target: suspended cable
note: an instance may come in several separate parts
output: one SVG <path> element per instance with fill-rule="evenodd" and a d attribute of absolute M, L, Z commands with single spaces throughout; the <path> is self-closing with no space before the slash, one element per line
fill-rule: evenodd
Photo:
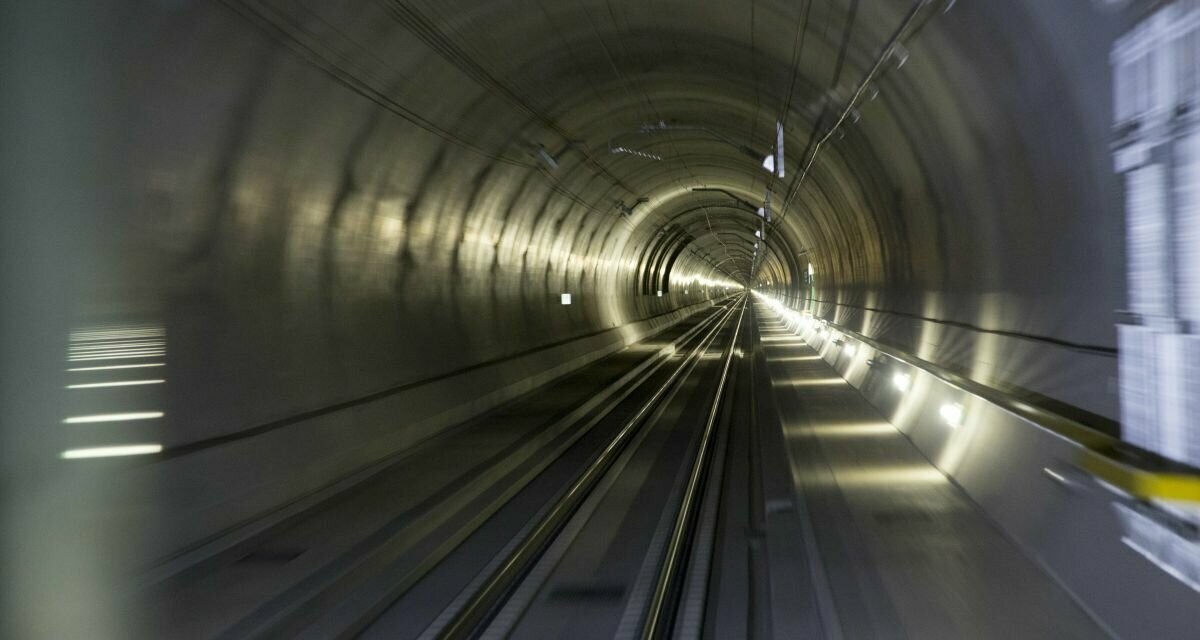
<path fill-rule="evenodd" d="M 395 115 L 440 138 L 486 158 L 502 163 L 525 168 L 534 168 L 533 164 L 510 158 L 487 150 L 447 130 L 396 101 L 358 76 L 344 69 L 332 60 L 332 56 L 301 39 L 294 25 L 286 24 L 286 17 L 257 3 L 252 4 L 246 0 L 222 0 L 225 5 L 265 33 L 288 48 L 291 52 L 323 72 L 337 82 Z"/>

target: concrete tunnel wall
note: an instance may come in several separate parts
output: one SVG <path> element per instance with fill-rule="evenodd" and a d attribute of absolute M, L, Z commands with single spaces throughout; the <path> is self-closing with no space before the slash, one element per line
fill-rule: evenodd
<path fill-rule="evenodd" d="M 728 234 L 752 234 L 753 216 L 727 208 L 724 196 L 688 192 L 696 183 L 726 189 L 758 204 L 765 181 L 757 167 L 720 144 L 683 133 L 639 137 L 637 126 L 657 120 L 703 125 L 768 150 L 773 119 L 789 81 L 797 21 L 810 21 L 800 44 L 789 132 L 789 163 L 798 163 L 820 95 L 861 78 L 909 2 L 757 3 L 754 48 L 748 52 L 746 10 L 735 3 L 624 8 L 618 17 L 592 6 L 441 4 L 398 15 L 393 5 L 364 2 L 316 10 L 292 3 L 177 4 L 144 22 L 145 47 L 133 53 L 129 208 L 142 233 L 126 250 L 155 249 L 149 307 L 159 306 L 170 332 L 171 445 L 231 433 L 265 421 L 670 311 L 705 296 L 699 287 L 658 298 L 639 284 L 655 236 L 678 225 L 692 241 L 672 270 L 673 278 L 747 279 L 745 253 Z M 1122 306 L 1120 195 L 1106 158 L 1109 92 L 1106 53 L 1112 26 L 1086 2 L 970 4 L 932 15 L 911 42 L 909 63 L 879 80 L 880 98 L 862 108 L 862 121 L 824 151 L 790 208 L 776 214 L 781 241 L 762 272 L 795 283 L 798 275 L 776 253 L 808 251 L 824 313 L 992 384 L 1011 385 L 1111 418 L 1116 416 L 1113 311 Z M 662 162 L 606 153 L 606 144 L 621 144 L 665 157 Z M 559 157 L 557 170 L 538 164 L 536 144 Z M 444 132 L 434 136 L 395 112 L 402 109 Z M 625 218 L 616 206 L 649 199 Z M 572 307 L 557 304 L 561 292 L 574 294 Z M 775 184 L 776 202 L 786 199 L 787 185 Z M 850 26 L 840 66 L 840 35 Z"/>
<path fill-rule="evenodd" d="M 1103 428 L 1116 416 L 1114 311 L 1124 302 L 1121 192 L 1106 155 L 1110 118 L 1108 51 L 1118 20 L 1086 0 L 985 2 L 929 3 L 918 11 L 903 67 L 889 62 L 859 120 L 823 148 L 804 184 L 796 182 L 810 145 L 914 4 L 905 0 L 605 3 L 514 2 L 347 2 L 334 5 L 233 0 L 224 3 L 162 2 L 116 8 L 82 30 L 89 38 L 76 48 L 96 59 L 60 59 L 61 67 L 91 70 L 76 97 L 102 126 L 83 132 L 95 200 L 68 213 L 73 242 L 84 249 L 60 299 L 71 325 L 140 321 L 165 326 L 169 351 L 160 439 L 172 455 L 134 469 L 123 482 L 149 490 L 141 517 L 187 524 L 132 555 L 156 558 L 402 446 L 405 416 L 470 413 L 480 395 L 577 366 L 725 292 L 693 282 L 753 282 L 799 304 L 808 294 L 802 274 L 813 263 L 816 312 L 934 362 L 1086 417 Z M 371 395 L 458 371 L 475 371 L 471 383 L 365 410 Z M 787 178 L 774 181 L 742 147 L 766 155 L 780 112 L 786 112 Z M 754 212 L 769 187 L 776 210 L 756 279 L 752 279 Z M 315 441 L 306 411 L 354 405 L 323 415 L 327 438 Z M 660 157 L 611 152 L 617 146 Z"/>

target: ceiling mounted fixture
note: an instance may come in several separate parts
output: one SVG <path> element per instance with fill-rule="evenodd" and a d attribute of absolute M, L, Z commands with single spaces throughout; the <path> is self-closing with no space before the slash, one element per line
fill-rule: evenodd
<path fill-rule="evenodd" d="M 558 169 L 558 163 L 555 158 L 548 153 L 544 146 L 539 145 L 536 152 L 537 156 L 549 170 L 553 171 Z"/>
<path fill-rule="evenodd" d="M 678 131 L 697 132 L 705 134 L 716 140 L 733 147 L 743 154 L 751 158 L 757 159 L 760 153 L 747 145 L 742 144 L 715 130 L 702 126 L 692 125 L 670 124 L 661 121 L 655 124 L 642 124 L 639 128 L 639 133 L 648 134 L 664 131 Z"/>
<path fill-rule="evenodd" d="M 664 158 L 655 154 L 635 150 L 620 146 L 609 146 L 609 154 L 625 154 L 656 161 L 660 161 Z"/>
<path fill-rule="evenodd" d="M 777 120 L 776 127 L 776 142 L 774 168 L 776 177 L 781 178 L 785 177 L 784 142 L 784 132 L 782 120 Z"/>
<path fill-rule="evenodd" d="M 649 202 L 649 199 L 645 197 L 639 197 L 633 205 L 627 205 L 622 201 L 618 200 L 616 203 L 616 207 L 622 216 L 628 217 L 631 216 L 636 208 L 641 205 Z"/>

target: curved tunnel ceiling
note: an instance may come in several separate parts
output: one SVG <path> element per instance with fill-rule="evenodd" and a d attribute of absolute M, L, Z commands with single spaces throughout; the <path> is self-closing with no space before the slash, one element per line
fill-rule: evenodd
<path fill-rule="evenodd" d="M 1107 52 L 1115 24 L 1089 2 L 899 0 L 755 1 L 353 1 L 336 5 L 229 0 L 224 3 L 166 3 L 135 18 L 145 39 L 130 46 L 123 83 L 130 88 L 132 210 L 166 268 L 129 267 L 140 287 L 166 295 L 178 348 L 206 354 L 202 363 L 178 375 L 202 389 L 215 371 L 243 368 L 248 356 L 226 343 L 255 345 L 264 394 L 223 387 L 234 408 L 214 408 L 202 390 L 181 401 L 195 422 L 251 424 L 324 397 L 327 401 L 431 371 L 413 355 L 435 344 L 445 366 L 461 366 L 682 307 L 717 286 L 754 285 L 969 375 L 1114 417 L 1116 402 L 1103 379 L 1114 368 L 1112 310 L 1123 306 L 1119 194 L 1105 157 L 1109 118 Z M 774 146 L 776 120 L 785 122 L 786 176 L 778 180 L 759 165 Z M 772 221 L 756 254 L 756 209 L 770 191 Z M 568 315 L 547 313 L 562 291 L 577 296 Z"/>

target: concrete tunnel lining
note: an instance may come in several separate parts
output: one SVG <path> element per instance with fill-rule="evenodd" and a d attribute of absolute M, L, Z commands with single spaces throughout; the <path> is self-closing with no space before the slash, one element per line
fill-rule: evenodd
<path fill-rule="evenodd" d="M 760 202 L 770 175 L 725 142 L 694 131 L 639 133 L 640 126 L 657 122 L 707 128 L 754 149 L 771 150 L 775 118 L 793 86 L 787 125 L 788 178 L 773 181 L 775 216 L 760 279 L 781 295 L 800 299 L 804 267 L 813 264 L 815 312 L 940 364 L 1105 422 L 1114 417 L 1112 312 L 1121 296 L 1115 225 L 1108 168 L 1044 157 L 1095 144 L 1108 107 L 1102 83 L 1030 83 L 1025 71 L 1089 64 L 1087 78 L 1107 74 L 1105 58 L 1079 53 L 1104 43 L 1087 28 L 1072 31 L 1080 41 L 1015 39 L 1082 13 L 1102 27 L 1106 17 L 1085 6 L 962 6 L 944 14 L 931 4 L 906 47 L 910 57 L 878 79 L 879 98 L 861 105 L 861 119 L 818 156 L 806 184 L 795 182 L 828 93 L 844 94 L 869 68 L 911 3 L 883 1 L 824 4 L 755 3 L 753 47 L 747 14 L 725 5 L 620 7 L 529 4 L 529 20 L 503 20 L 511 9 L 489 3 L 413 4 L 396 20 L 397 5 L 362 3 L 318 9 L 285 3 L 178 6 L 160 16 L 160 40 L 143 43 L 159 62 L 136 67 L 128 199 L 135 228 L 158 247 L 150 272 L 119 276 L 114 287 L 135 298 L 160 298 L 170 342 L 169 378 L 186 392 L 169 396 L 169 446 L 229 434 L 370 393 L 656 315 L 699 299 L 685 287 L 639 289 L 636 281 L 750 280 L 749 259 L 728 251 L 727 233 L 755 242 L 742 213 L 713 207 L 693 187 L 724 189 L 749 202 Z M 692 226 L 649 258 L 657 235 L 679 211 L 698 207 L 713 230 Z M 433 135 L 381 105 L 385 98 L 450 134 Z M 663 156 L 663 161 L 606 153 L 611 140 Z M 555 169 L 540 163 L 538 145 L 557 156 Z M 615 205 L 648 200 L 625 217 Z M 1068 109 L 1086 88 L 1089 109 Z M 675 243 L 688 247 L 666 270 Z M 557 304 L 562 291 L 575 296 L 570 308 Z"/>
<path fill-rule="evenodd" d="M 316 228 L 334 217 L 321 207 L 342 206 L 341 219 L 363 218 L 350 235 L 404 235 L 401 257 L 406 298 L 427 296 L 448 306 L 464 346 L 445 345 L 456 361 L 469 361 L 492 333 L 456 319 L 488 297 L 502 318 L 504 299 L 515 294 L 505 277 L 520 269 L 522 286 L 541 285 L 544 300 L 571 287 L 589 312 L 575 328 L 642 315 L 646 300 L 612 299 L 603 314 L 588 287 L 615 292 L 622 274 L 602 261 L 617 254 L 633 260 L 674 204 L 697 200 L 678 193 L 683 179 L 732 189 L 759 200 L 767 175 L 719 142 L 696 135 L 639 135 L 636 128 L 655 119 L 713 128 L 767 151 L 777 103 L 786 89 L 793 39 L 769 32 L 803 20 L 796 7 L 768 4 L 756 8 L 756 44 L 751 61 L 745 35 L 705 11 L 669 12 L 664 6 L 605 21 L 596 9 L 551 8 L 547 20 L 501 21 L 494 7 L 456 3 L 427 16 L 439 33 L 425 41 L 449 40 L 477 58 L 455 67 L 388 19 L 370 20 L 386 8 L 367 4 L 332 15 L 291 15 L 296 24 L 327 24 L 326 47 L 345 39 L 361 44 L 351 62 L 406 71 L 392 89 L 418 113 L 460 113 L 446 120 L 497 154 L 535 164 L 527 139 L 560 151 L 560 167 L 549 180 L 532 169 L 484 166 L 490 160 L 419 132 L 333 84 L 227 10 L 207 10 L 221 34 L 199 35 L 194 48 L 241 31 L 240 41 L 275 52 L 284 80 L 272 80 L 254 109 L 273 122 L 256 125 L 247 155 L 269 157 L 290 135 L 301 150 L 283 165 L 336 175 L 310 156 L 328 153 L 349 135 L 365 138 L 345 150 L 346 178 L 356 184 L 340 201 L 322 177 L 298 196 Z M 958 8 L 929 22 L 911 42 L 909 63 L 880 80 L 880 99 L 863 107 L 863 120 L 824 153 L 794 206 L 778 215 L 789 246 L 807 248 L 817 274 L 818 298 L 836 304 L 865 307 L 989 329 L 1111 346 L 1117 264 L 1105 238 L 1078 233 L 1098 218 L 1112 228 L 1113 207 L 1076 184 L 1115 189 L 1102 167 L 1054 163 L 1053 172 L 1070 171 L 1078 180 L 1051 178 L 1028 160 L 1058 148 L 1093 144 L 1104 117 L 1088 121 L 1061 106 L 1075 103 L 1075 84 L 1024 87 L 1020 65 L 1063 57 L 1078 65 L 1074 42 L 1012 44 L 1002 36 L 1069 16 L 1072 10 L 1014 9 L 997 22 L 993 8 Z M 794 97 L 787 144 L 793 164 L 808 142 L 816 91 L 827 83 L 839 43 L 827 33 L 848 15 L 849 6 L 813 7 L 798 62 L 801 95 Z M 878 2 L 858 5 L 842 72 L 843 84 L 860 77 L 908 3 Z M 1020 371 L 1020 360 L 995 364 L 995 378 L 1113 418 L 1111 394 L 1062 387 L 1063 381 Z M 318 98 L 303 117 L 332 125 L 327 132 L 278 130 L 275 111 L 294 109 L 288 82 L 300 83 Z M 464 71 L 482 68 L 573 137 L 568 141 Z M 266 176 L 252 163 L 239 172 L 244 192 L 290 191 L 290 176 Z M 607 141 L 622 136 L 668 158 L 662 162 L 605 154 Z M 1092 289 L 1095 314 L 1054 298 L 1081 285 Z M 449 272 L 436 292 L 418 292 L 409 271 Z M 648 197 L 624 231 L 609 203 Z M 931 359 L 962 364 L 971 358 L 968 332 L 965 348 L 933 348 Z M 710 256 L 680 259 L 681 280 L 705 270 L 697 261 L 725 258 L 716 248 Z M 1063 143 L 1029 147 L 1027 132 L 1048 129 Z M 198 188 L 161 195 L 177 207 L 198 199 Z M 580 159 L 577 148 L 588 148 L 608 166 L 604 174 Z M 251 73 L 240 58 L 219 74 L 229 80 Z M 980 35 L 975 47 L 950 39 L 961 32 Z M 1088 105 L 1107 110 L 1107 95 L 1091 94 Z M 1093 56 L 1095 67 L 1087 77 L 1107 74 L 1102 56 Z M 606 67 L 596 30 L 620 75 Z M 921 336 L 908 335 L 893 340 L 916 348 Z M 1080 31 L 1081 46 L 1096 46 L 1097 38 Z M 413 258 L 415 245 L 424 245 L 429 261 Z M 361 274 L 373 269 L 366 263 L 344 267 Z M 1010 316 L 985 300 L 1002 298 Z M 489 56 L 488 45 L 517 56 Z M 536 325 L 546 319 L 523 316 L 519 323 Z M 413 86 L 437 86 L 439 91 L 416 93 Z M 1072 281 L 1100 269 L 1093 282 Z M 204 218 L 203 212 L 187 212 L 178 218 Z M 1031 60 L 1039 46 L 1051 55 Z M 260 239 L 281 233 L 255 229 Z M 154 161 L 160 173 L 173 163 Z M 528 245 L 536 256 L 513 250 Z M 779 185 L 776 202 L 789 190 Z"/>
<path fill-rule="evenodd" d="M 96 158 L 128 158 L 98 190 L 103 225 L 83 276 L 71 276 L 86 302 L 73 313 L 80 323 L 118 321 L 115 301 L 166 328 L 168 349 L 165 444 L 174 448 L 231 435 L 392 388 L 554 345 L 568 345 L 538 363 L 517 357 L 488 374 L 484 387 L 563 370 L 723 291 L 685 291 L 697 279 L 770 284 L 771 294 L 798 302 L 807 298 L 806 266 L 813 264 L 815 313 L 925 359 L 1112 428 L 1116 416 L 1114 311 L 1124 305 L 1121 193 L 1104 148 L 1111 120 L 1108 49 L 1118 24 L 1087 1 L 960 2 L 948 13 L 932 2 L 907 47 L 908 60 L 878 80 L 879 98 L 860 107 L 861 119 L 818 156 L 804 186 L 794 183 L 831 91 L 841 95 L 866 72 L 912 3 L 904 0 L 606 3 L 411 2 L 405 20 L 395 19 L 396 4 L 361 1 L 332 6 L 234 0 L 224 3 L 173 2 L 116 13 L 126 31 L 140 35 L 98 57 L 114 82 L 108 136 L 97 143 Z M 716 206 L 727 199 L 691 191 L 703 185 L 761 203 L 770 175 L 728 144 L 690 130 L 641 134 L 638 127 L 657 122 L 709 128 L 766 154 L 793 81 L 786 128 L 787 178 L 772 183 L 773 203 L 795 196 L 776 216 L 763 268 L 751 275 L 742 253 L 753 244 L 752 212 Z M 655 236 L 673 222 L 694 239 L 663 248 L 673 264 L 648 264 Z M 464 399 L 448 393 L 424 400 L 430 413 L 455 411 Z M 347 421 L 330 446 L 367 448 Z M 663 297 L 641 291 L 639 277 L 672 281 Z M 613 141 L 664 159 L 608 154 Z M 279 458 L 323 453 L 280 441 Z M 539 144 L 555 156 L 557 169 L 538 160 Z M 728 238 L 742 238 L 743 250 L 727 255 Z M 176 487 L 183 495 L 206 490 L 187 481 Z"/>

